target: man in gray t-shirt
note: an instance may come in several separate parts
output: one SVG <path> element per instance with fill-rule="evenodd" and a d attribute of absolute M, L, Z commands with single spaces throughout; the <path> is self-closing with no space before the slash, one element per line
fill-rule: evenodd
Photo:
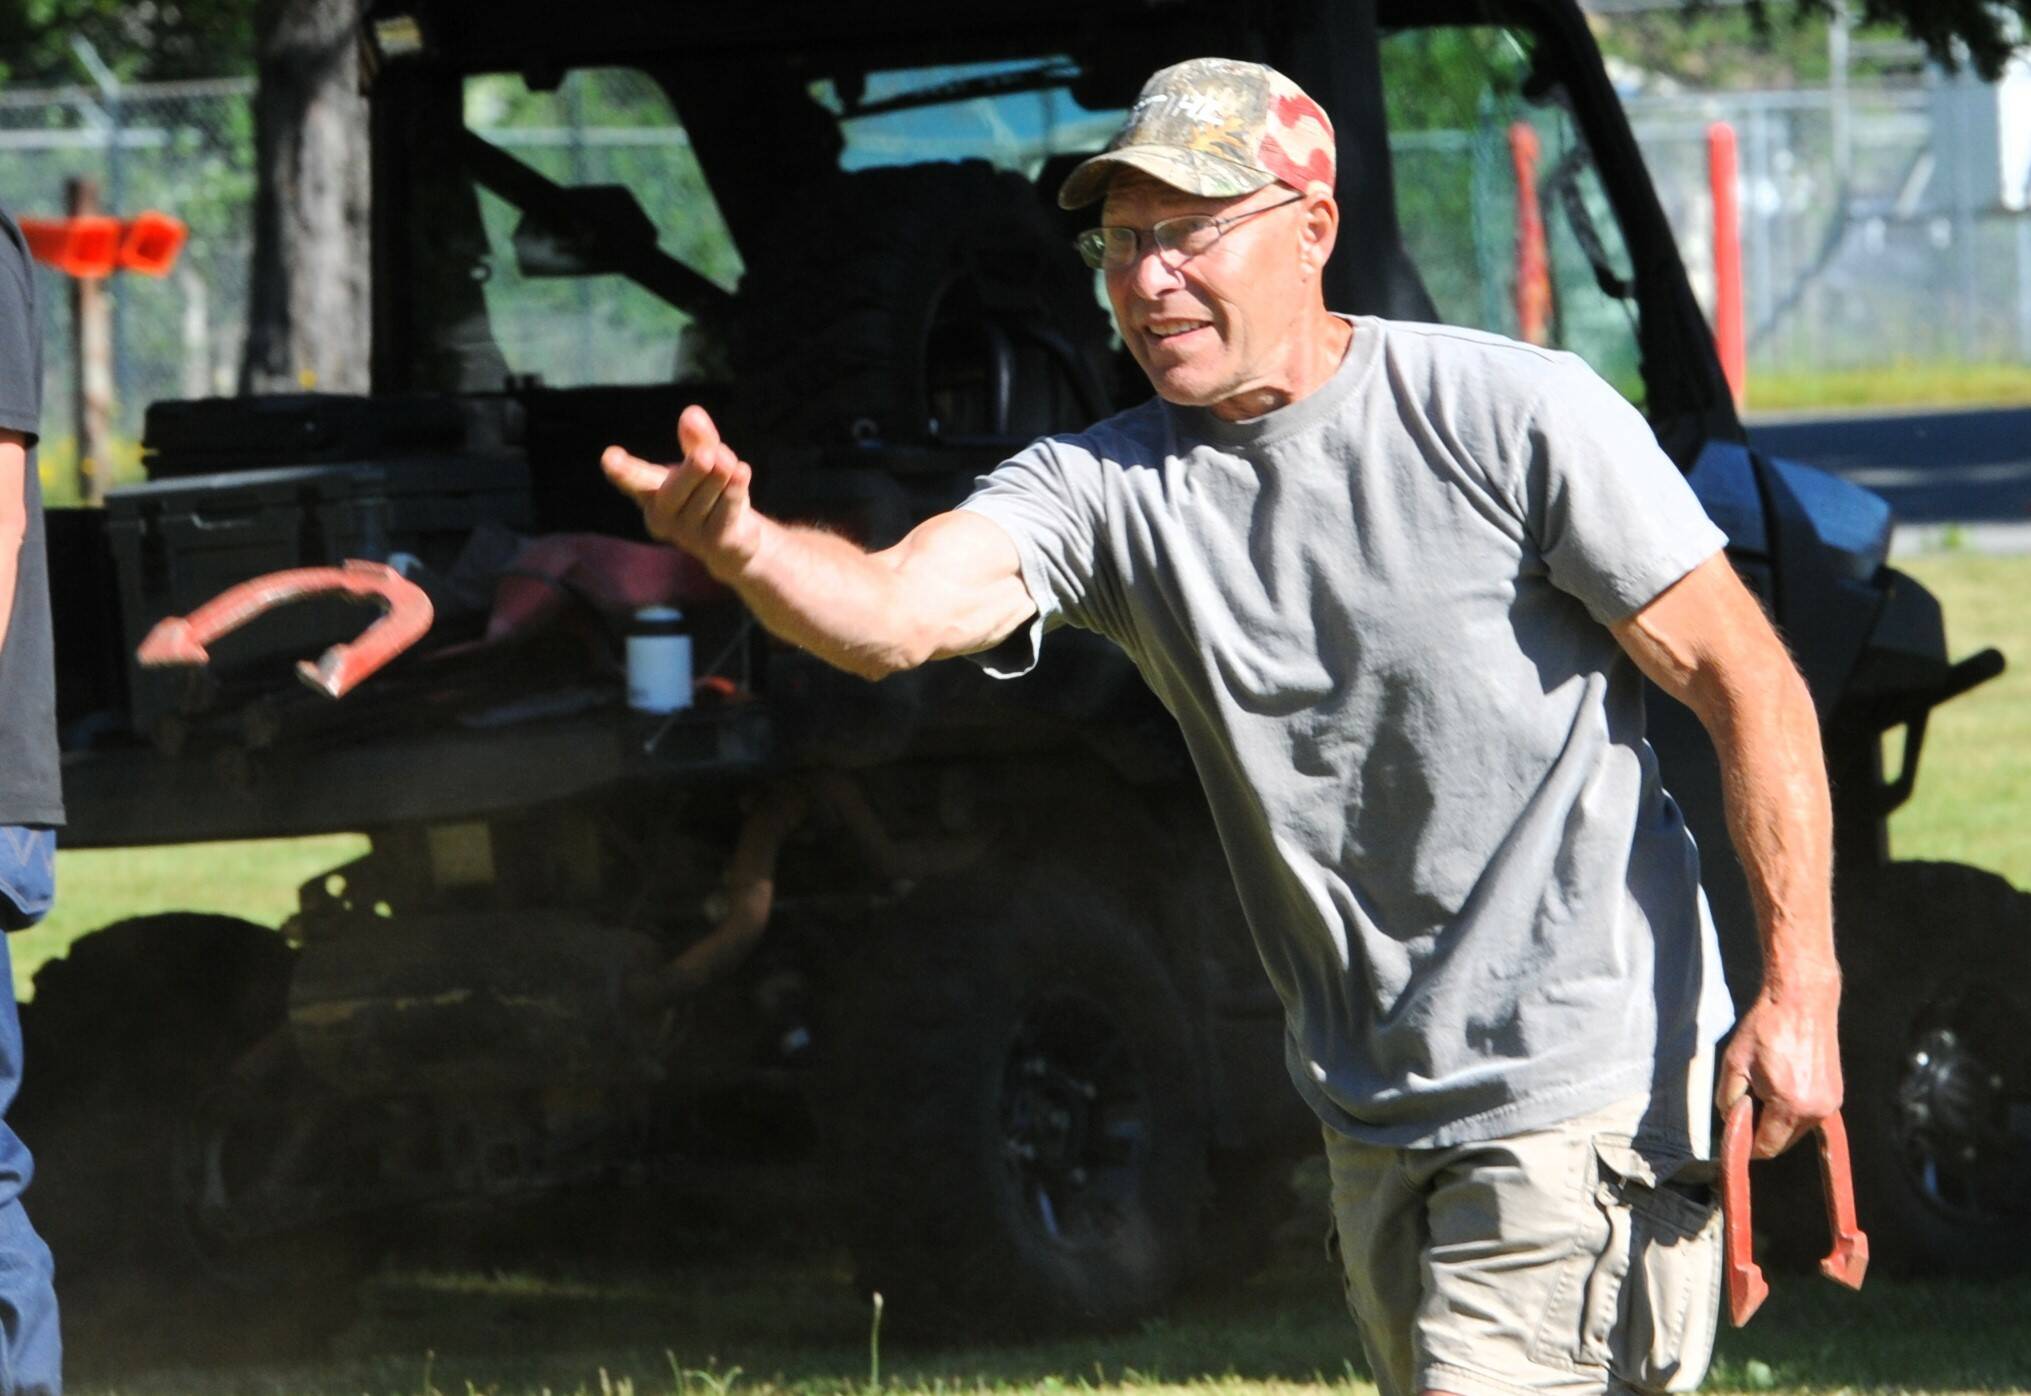
<path fill-rule="evenodd" d="M 1118 643 L 1177 719 L 1206 790 L 1264 965 L 1285 1006 L 1289 1071 L 1324 1128 L 1346 1284 L 1375 1377 L 1386 1394 L 1689 1388 L 1710 1353 L 1720 1276 L 1715 1218 L 1698 1196 L 1713 1075 L 1723 1108 L 1749 1090 L 1764 1103 L 1757 1152 L 1777 1153 L 1840 1104 L 1827 793 L 1811 701 L 1781 643 L 1720 552 L 1723 541 L 1636 412 L 1574 358 L 1464 330 L 1332 315 L 1320 277 L 1339 228 L 1327 116 L 1284 76 L 1255 64 L 1197 59 L 1154 75 L 1108 151 L 1075 169 L 1059 194 L 1067 208 L 1102 200 L 1101 225 L 1078 239 L 1157 398 L 1081 433 L 1040 441 L 987 477 L 970 499 L 881 553 L 762 517 L 749 504 L 750 473 L 696 406 L 678 424 L 686 459 L 668 470 L 609 449 L 607 475 L 640 502 L 651 532 L 694 553 L 776 633 L 868 678 L 962 654 L 1005 676 L 1029 669 L 1048 630 L 1069 622 Z M 1714 737 L 1765 946 L 1764 988 L 1714 1065 L 1731 1017 L 1691 840 L 1643 735 L 1641 676 L 1693 707 Z"/>

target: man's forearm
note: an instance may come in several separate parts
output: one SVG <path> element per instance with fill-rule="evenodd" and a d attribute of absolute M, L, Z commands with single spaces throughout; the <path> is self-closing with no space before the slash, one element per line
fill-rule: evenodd
<path fill-rule="evenodd" d="M 618 446 L 608 447 L 600 460 L 609 480 L 638 503 L 650 535 L 688 551 L 735 591 L 769 631 L 844 669 L 872 680 L 932 660 L 991 647 L 1037 611 L 1021 575 L 1015 544 L 998 525 L 956 509 L 925 520 L 895 547 L 873 554 L 832 533 L 771 520 L 752 507 L 749 490 L 753 469 L 721 441 L 708 413 L 693 405 L 680 416 L 679 435 L 686 457 L 675 467 L 643 461 Z"/>
<path fill-rule="evenodd" d="M 1818 723 L 1807 687 L 1761 608 L 1718 552 L 1641 610 L 1611 628 L 1648 678 L 1698 713 L 1719 755 L 1730 834 L 1752 895 L 1764 959 L 1762 993 L 1742 1014 L 1716 1069 L 1716 1104 L 1728 1111 L 1747 1090 L 1765 1102 L 1754 1145 L 1757 1157 L 1774 1156 L 1839 1107 L 1842 1096 L 1838 1035 L 1840 980 L 1834 954 L 1831 901 L 1832 816 Z"/>
<path fill-rule="evenodd" d="M 734 589 L 767 630 L 835 666 L 872 680 L 923 662 L 907 594 L 893 567 L 880 555 L 867 552 L 849 540 L 817 528 L 763 520 L 763 539 L 753 559 L 736 574 L 719 578 Z"/>
<path fill-rule="evenodd" d="M 1729 831 L 1750 888 L 1763 949 L 1765 989 L 1777 996 L 1819 988 L 1838 979 L 1832 932 L 1831 879 L 1831 807 L 1816 716 L 1803 680 L 1787 665 L 1787 674 L 1771 690 L 1716 703 L 1717 719 L 1710 724 L 1721 766 Z"/>

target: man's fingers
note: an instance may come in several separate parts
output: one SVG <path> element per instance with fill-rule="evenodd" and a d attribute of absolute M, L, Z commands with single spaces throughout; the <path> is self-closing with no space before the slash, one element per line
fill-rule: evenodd
<path fill-rule="evenodd" d="M 694 404 L 684 409 L 679 418 L 677 432 L 679 442 L 687 459 L 696 459 L 705 449 L 720 445 L 720 435 L 709 414 L 700 406 Z"/>
<path fill-rule="evenodd" d="M 730 528 L 748 503 L 747 484 L 751 472 L 746 463 L 737 463 L 728 474 L 717 495 L 709 505 L 704 506 L 698 520 L 699 530 L 708 537 L 717 537 Z"/>
<path fill-rule="evenodd" d="M 602 469 L 615 486 L 632 497 L 642 510 L 647 530 L 652 536 L 710 560 L 751 541 L 756 528 L 748 500 L 753 469 L 722 441 L 708 413 L 693 404 L 679 416 L 678 433 L 685 457 L 679 465 L 665 466 L 642 460 L 616 444 L 601 455 Z"/>
<path fill-rule="evenodd" d="M 1761 1112 L 1752 1149 L 1752 1158 L 1765 1159 L 1774 1157 L 1788 1149 L 1808 1129 L 1798 1117 L 1788 1110 L 1766 1105 Z"/>
<path fill-rule="evenodd" d="M 653 496 L 670 473 L 669 468 L 644 461 L 634 456 L 618 445 L 608 447 L 601 457 L 602 468 L 612 484 L 622 491 L 636 496 L 640 502 L 646 502 L 646 496 Z"/>
<path fill-rule="evenodd" d="M 1724 1117 L 1731 1111 L 1737 1101 L 1750 1091 L 1747 1076 L 1738 1071 L 1729 1070 L 1724 1067 L 1719 1076 L 1716 1092 L 1716 1107 Z"/>
<path fill-rule="evenodd" d="M 684 478 L 677 486 L 666 491 L 666 498 L 659 501 L 659 514 L 667 509 L 672 522 L 686 535 L 698 535 L 706 530 L 708 520 L 722 500 L 740 464 L 729 447 L 715 443 L 705 448 L 685 465 L 680 473 Z"/>

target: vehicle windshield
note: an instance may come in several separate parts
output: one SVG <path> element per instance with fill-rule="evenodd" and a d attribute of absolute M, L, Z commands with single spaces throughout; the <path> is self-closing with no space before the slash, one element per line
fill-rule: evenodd
<path fill-rule="evenodd" d="M 812 96 L 837 118 L 844 140 L 838 164 L 848 170 L 940 160 L 981 159 L 1034 180 L 1051 157 L 1103 148 L 1126 114 L 1120 109 L 1086 110 L 1068 90 L 1080 71 L 1070 57 L 1058 56 L 1038 60 L 871 72 L 845 89 L 840 80 L 829 78 L 812 83 Z"/>
<path fill-rule="evenodd" d="M 469 179 L 445 181 L 442 164 L 414 161 L 415 203 L 430 231 L 410 234 L 418 330 L 437 341 L 412 352 L 414 386 L 492 391 L 511 381 L 555 386 L 657 384 L 725 378 L 744 270 L 740 232 L 786 207 L 777 189 L 757 215 L 754 171 L 734 168 L 752 146 L 721 131 L 688 132 L 669 94 L 685 88 L 668 73 L 609 67 L 568 71 L 539 88 L 518 74 L 486 73 L 461 79 L 454 162 Z M 1532 80 L 1531 36 L 1496 23 L 1385 29 L 1379 47 L 1397 216 L 1408 277 L 1421 284 L 1433 318 L 1575 351 L 1639 405 L 1643 400 L 1631 259 L 1581 130 L 1558 83 Z M 1080 64 L 1065 53 L 1034 57 L 831 72 L 785 60 L 761 101 L 780 109 L 771 139 L 802 141 L 811 149 L 797 175 L 980 159 L 1032 181 L 1055 223 L 1052 190 L 1073 161 L 1103 147 L 1124 116 L 1123 107 L 1082 105 Z"/>
<path fill-rule="evenodd" d="M 465 128 L 508 162 L 475 180 L 485 248 L 472 273 L 484 296 L 486 320 L 510 374 L 556 386 L 670 382 L 697 372 L 706 349 L 696 329 L 697 312 L 652 273 L 652 286 L 616 267 L 632 250 L 651 268 L 686 268 L 708 285 L 730 295 L 739 283 L 743 263 L 682 125 L 662 87 L 644 71 L 622 68 L 571 70 L 552 90 L 533 90 L 521 75 L 485 74 L 466 78 L 462 93 Z M 571 191 L 625 191 L 583 220 L 551 217 Z M 638 207 L 645 246 L 608 248 L 599 239 L 625 223 L 628 198 Z M 696 284 L 678 273 L 678 287 Z"/>

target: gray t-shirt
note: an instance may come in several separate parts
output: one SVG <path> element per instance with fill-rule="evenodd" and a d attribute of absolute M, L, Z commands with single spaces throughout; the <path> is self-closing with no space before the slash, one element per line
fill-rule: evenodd
<path fill-rule="evenodd" d="M 36 453 L 41 397 L 40 325 L 34 276 L 24 236 L 5 210 L 0 210 L 0 426 L 28 437 L 24 485 L 27 528 L 17 557 L 14 593 L 4 645 L 0 645 L 0 825 L 63 825 L 56 718 L 53 639 L 48 583 L 48 563 Z"/>
<path fill-rule="evenodd" d="M 1287 1013 L 1287 1062 L 1299 1091 L 1330 1127 L 1378 1145 L 1448 1145 L 1544 1126 L 1653 1086 L 1678 1088 L 1696 1048 L 1726 1031 L 1731 1013 L 1690 836 L 1644 738 L 1641 676 L 1603 624 L 1637 611 L 1725 543 L 1639 414 L 1576 358 L 1470 331 L 1362 318 L 1335 377 L 1303 400 L 1243 424 L 1154 399 L 1079 434 L 1041 440 L 985 477 L 964 507 L 1000 523 L 1015 541 L 1037 618 L 976 662 L 1004 678 L 1030 669 L 1047 630 L 1070 622 L 1116 641 L 1178 721 L 1209 800 L 1259 952 Z"/>

